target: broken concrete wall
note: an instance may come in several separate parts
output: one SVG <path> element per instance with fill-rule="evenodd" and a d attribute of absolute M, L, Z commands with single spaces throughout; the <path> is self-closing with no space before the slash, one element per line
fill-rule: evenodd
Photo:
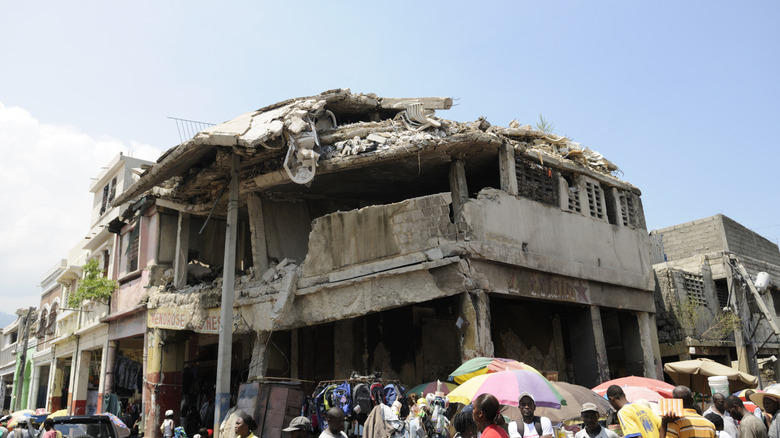
<path fill-rule="evenodd" d="M 159 223 L 159 244 L 157 256 L 157 261 L 158 265 L 172 266 L 175 259 L 176 242 L 178 229 L 178 216 L 174 214 L 161 213 Z"/>
<path fill-rule="evenodd" d="M 717 216 L 706 218 L 652 231 L 651 234 L 660 234 L 663 238 L 663 244 L 666 260 L 671 261 L 692 256 L 698 254 L 703 254 L 726 249 L 726 244 L 723 223 Z"/>
<path fill-rule="evenodd" d="M 479 255 L 489 259 L 557 274 L 650 291 L 654 289 L 652 269 L 650 261 L 650 240 L 643 230 L 617 226 L 563 211 L 557 205 L 549 206 L 520 197 L 514 197 L 500 190 L 483 189 L 477 199 L 472 199 L 464 205 L 463 218 L 473 235 L 472 241 L 480 241 L 482 245 Z"/>
<path fill-rule="evenodd" d="M 122 313 L 134 308 L 144 301 L 148 292 L 147 287 L 152 271 L 151 269 L 143 269 L 140 276 L 129 281 L 123 282 L 113 295 L 110 302 L 111 306 L 111 314 Z"/>
<path fill-rule="evenodd" d="M 263 200 L 263 215 L 268 257 L 271 262 L 280 262 L 286 258 L 299 263 L 306 257 L 309 235 L 311 231 L 311 219 L 308 206 L 306 201 L 283 201 Z"/>
<path fill-rule="evenodd" d="M 449 219 L 451 199 L 449 192 L 415 198 L 392 204 L 365 207 L 361 209 L 344 212 L 338 212 L 320 217 L 314 221 L 309 241 L 308 253 L 303 268 L 303 276 L 307 277 L 325 274 L 358 264 L 421 251 L 439 246 L 442 241 L 455 241 L 455 227 Z"/>

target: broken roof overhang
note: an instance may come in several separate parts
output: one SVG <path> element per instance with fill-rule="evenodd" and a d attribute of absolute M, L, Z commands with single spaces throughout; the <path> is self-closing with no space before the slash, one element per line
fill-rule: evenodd
<path fill-rule="evenodd" d="M 310 181 L 316 168 L 317 175 L 339 172 L 346 169 L 378 164 L 409 161 L 412 156 L 420 167 L 420 160 L 449 162 L 452 156 L 479 154 L 480 145 L 488 153 L 504 143 L 512 144 L 522 156 L 541 163 L 551 163 L 569 170 L 594 174 L 598 179 L 640 193 L 637 188 L 612 176 L 617 167 L 599 154 L 564 137 L 553 136 L 513 121 L 508 128 L 492 126 L 483 119 L 473 123 L 462 123 L 434 118 L 433 110 L 451 108 L 451 98 L 381 98 L 371 94 L 353 94 L 347 89 L 336 89 L 316 96 L 286 100 L 242 115 L 222 124 L 204 130 L 191 139 L 169 150 L 130 187 L 113 201 L 115 205 L 127 202 L 172 178 L 194 172 L 199 173 L 204 162 L 214 163 L 219 149 L 257 158 L 279 159 L 287 152 L 283 168 L 266 171 L 242 181 L 242 190 L 257 191 L 273 187 L 275 191 L 290 192 Z M 298 165 L 297 174 L 288 167 L 293 149 L 297 149 Z M 332 192 L 334 185 L 326 185 Z"/>
<path fill-rule="evenodd" d="M 211 127 L 198 133 L 192 139 L 169 150 L 160 157 L 155 165 L 142 174 L 140 179 L 121 194 L 115 198 L 112 205 L 121 205 L 170 178 L 180 175 L 195 165 L 216 147 L 230 147 L 252 149 L 260 147 L 268 149 L 279 149 L 286 146 L 285 142 L 279 142 L 285 132 L 299 134 L 307 129 L 306 122 L 309 115 L 322 113 L 325 108 L 343 115 L 371 113 L 395 115 L 401 112 L 410 104 L 419 103 L 425 110 L 448 109 L 452 106 L 452 98 L 381 98 L 371 94 L 352 94 L 349 89 L 338 89 L 327 91 L 317 96 L 286 100 L 239 116 L 222 124 Z"/>

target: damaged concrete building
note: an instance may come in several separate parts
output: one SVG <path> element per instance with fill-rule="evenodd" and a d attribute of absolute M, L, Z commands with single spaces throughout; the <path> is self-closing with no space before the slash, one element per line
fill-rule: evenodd
<path fill-rule="evenodd" d="M 145 267 L 151 274 L 144 277 L 147 331 L 145 336 L 147 436 L 157 436 L 160 412 L 170 408 L 181 414 L 179 400 L 183 400 L 186 412 L 209 402 L 215 390 L 206 383 L 216 374 L 217 334 L 221 327 L 233 329 L 231 383 L 234 396 L 239 383 L 277 377 L 316 382 L 381 371 L 384 377 L 411 384 L 444 378 L 464 360 L 480 355 L 519 359 L 561 380 L 592 386 L 606 379 L 629 374 L 659 377 L 660 357 L 656 337 L 650 247 L 638 188 L 613 176 L 616 167 L 601 155 L 574 142 L 512 122 L 508 128 L 492 126 L 484 119 L 465 124 L 439 118 L 435 112 L 451 108 L 451 98 L 386 98 L 333 89 L 316 96 L 286 100 L 205 130 L 167 152 L 114 202 L 135 204 L 122 217 L 124 230 L 151 209 L 161 216 L 156 243 L 147 252 L 156 263 Z M 234 297 L 232 321 L 219 320 L 223 282 L 230 280 Z M 229 278 L 223 277 L 223 261 L 235 260 Z M 235 232 L 235 244 L 225 237 Z"/>
<path fill-rule="evenodd" d="M 724 215 L 714 216 L 652 231 L 650 235 L 653 245 L 653 261 L 658 287 L 656 292 L 658 335 L 663 362 L 705 357 L 730 366 L 735 362 L 741 371 L 760 376 L 764 385 L 777 380 L 775 372 L 780 371 L 776 359 L 780 354 L 780 336 L 775 332 L 777 319 L 780 315 L 780 252 L 777 245 Z M 766 285 L 759 288 L 754 286 L 760 276 L 767 278 Z"/>

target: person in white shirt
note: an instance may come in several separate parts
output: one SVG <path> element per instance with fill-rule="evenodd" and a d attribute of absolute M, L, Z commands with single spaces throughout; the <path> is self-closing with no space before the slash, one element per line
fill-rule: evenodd
<path fill-rule="evenodd" d="M 618 436 L 615 432 L 601 426 L 598 421 L 599 417 L 598 407 L 592 403 L 586 403 L 582 405 L 581 416 L 585 427 L 575 434 L 575 438 L 618 438 Z"/>
<path fill-rule="evenodd" d="M 508 432 L 511 438 L 552 438 L 554 434 L 551 421 L 546 417 L 534 416 L 535 408 L 535 400 L 532 394 L 524 392 L 519 395 L 519 402 L 518 406 L 522 415 L 522 422 L 512 421 L 508 426 Z"/>
<path fill-rule="evenodd" d="M 713 405 L 705 411 L 702 415 L 706 417 L 707 414 L 712 413 L 719 415 L 723 420 L 723 430 L 732 438 L 740 438 L 737 426 L 733 419 L 725 408 L 725 396 L 719 392 L 712 395 Z"/>

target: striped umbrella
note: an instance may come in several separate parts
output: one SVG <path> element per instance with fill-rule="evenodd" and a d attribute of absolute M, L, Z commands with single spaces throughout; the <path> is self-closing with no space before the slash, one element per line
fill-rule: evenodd
<path fill-rule="evenodd" d="M 507 370 L 488 374 L 479 375 L 470 379 L 448 394 L 450 402 L 469 404 L 481 394 L 489 393 L 496 397 L 500 404 L 518 406 L 519 396 L 522 392 L 527 392 L 533 395 L 536 406 L 558 408 L 567 403 L 555 387 L 543 376 L 535 370 Z"/>
<path fill-rule="evenodd" d="M 449 379 L 454 381 L 459 384 L 479 375 L 507 370 L 521 370 L 523 369 L 536 371 L 534 368 L 512 359 L 485 357 L 478 357 L 465 362 L 449 375 Z"/>
<path fill-rule="evenodd" d="M 434 393 L 437 391 L 437 387 L 440 387 L 441 392 L 442 392 L 446 395 L 450 393 L 454 389 L 458 387 L 458 385 L 454 383 L 450 382 L 443 382 L 431 381 L 433 382 L 424 383 L 416 386 L 408 391 L 406 392 L 409 394 L 415 393 L 421 395 L 423 397 L 429 393 Z M 440 383 L 440 386 L 437 386 L 437 383 Z"/>

